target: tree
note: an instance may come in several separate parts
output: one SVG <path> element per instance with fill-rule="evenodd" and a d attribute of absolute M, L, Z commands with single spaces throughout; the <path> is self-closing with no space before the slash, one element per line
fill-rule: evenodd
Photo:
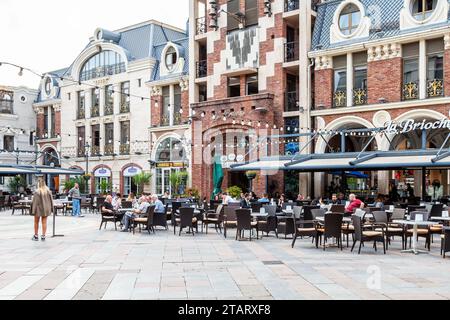
<path fill-rule="evenodd" d="M 142 172 L 132 177 L 133 180 L 137 187 L 137 195 L 139 195 L 139 192 L 143 192 L 144 188 L 144 186 L 150 182 L 152 175 L 151 173 Z"/>
<path fill-rule="evenodd" d="M 226 190 L 229 195 L 234 199 L 239 199 L 240 196 L 242 192 L 242 189 L 240 187 L 236 186 L 231 186 L 233 187 L 230 187 Z"/>
<path fill-rule="evenodd" d="M 180 192 L 180 186 L 185 186 L 187 182 L 188 177 L 188 173 L 185 171 L 177 171 L 170 174 L 169 179 L 172 189 L 172 194 L 175 195 L 179 195 L 177 194 L 182 193 L 184 192 Z"/>

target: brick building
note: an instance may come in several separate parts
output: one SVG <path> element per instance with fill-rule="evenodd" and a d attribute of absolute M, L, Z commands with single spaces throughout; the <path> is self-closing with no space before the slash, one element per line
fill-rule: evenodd
<path fill-rule="evenodd" d="M 400 122 L 411 119 L 418 122 L 448 119 L 450 107 L 450 59 L 449 4 L 447 0 L 395 0 L 385 1 L 363 0 L 329 0 L 318 5 L 311 51 L 308 56 L 315 60 L 314 85 L 314 104 L 310 114 L 316 130 L 332 131 L 383 127 L 387 121 Z M 405 135 L 377 135 L 373 142 L 368 146 L 368 150 L 440 149 L 448 133 L 448 128 L 430 131 L 415 130 Z M 394 170 L 369 173 L 371 185 L 379 186 L 377 191 L 387 195 L 390 182 L 396 182 L 401 189 L 409 182 L 414 186 L 416 196 L 422 193 L 422 171 Z M 369 140 L 368 136 L 345 134 L 341 135 L 328 135 L 326 139 L 317 140 L 314 147 L 315 153 L 360 151 Z M 438 179 L 444 186 L 444 195 L 449 193 L 448 170 L 428 170 L 424 180 L 428 182 Z M 315 194 L 321 194 L 334 178 L 331 174 L 315 173 Z"/>
<path fill-rule="evenodd" d="M 192 185 L 200 189 L 203 196 L 208 197 L 213 190 L 213 165 L 219 158 L 224 171 L 223 189 L 232 186 L 238 186 L 245 190 L 249 190 L 249 182 L 244 173 L 229 171 L 230 165 L 250 160 L 254 152 L 267 154 L 276 153 L 295 153 L 299 151 L 299 141 L 274 145 L 272 142 L 268 151 L 256 147 L 265 135 L 297 133 L 302 129 L 310 128 L 310 61 L 307 55 L 311 45 L 311 32 L 316 13 L 315 1 L 275 0 L 271 1 L 255 0 L 219 0 L 215 1 L 199 0 L 190 0 L 190 55 L 190 94 L 192 129 Z M 308 193 L 308 175 L 288 172 L 269 176 L 259 173 L 253 184 L 253 191 L 259 195 L 265 192 L 272 194 L 287 192 L 293 195 L 300 191 Z"/>

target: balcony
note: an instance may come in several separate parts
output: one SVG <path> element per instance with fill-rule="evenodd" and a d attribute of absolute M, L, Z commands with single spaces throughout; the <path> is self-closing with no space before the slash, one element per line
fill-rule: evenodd
<path fill-rule="evenodd" d="M 174 125 L 181 125 L 182 123 L 182 116 L 178 111 L 174 116 L 173 126 Z"/>
<path fill-rule="evenodd" d="M 367 89 L 363 88 L 359 88 L 357 89 L 353 89 L 353 103 L 355 106 L 359 106 L 367 104 Z"/>
<path fill-rule="evenodd" d="M 444 89 L 443 80 L 441 79 L 434 79 L 432 80 L 428 80 L 427 83 L 427 97 L 430 98 L 439 97 L 443 97 L 444 95 Z"/>
<path fill-rule="evenodd" d="M 100 146 L 97 146 L 95 145 L 91 147 L 91 156 L 99 156 L 100 154 Z"/>
<path fill-rule="evenodd" d="M 106 116 L 115 114 L 114 113 L 114 109 L 113 105 L 105 105 L 104 110 L 104 115 Z"/>
<path fill-rule="evenodd" d="M 105 156 L 110 156 L 114 155 L 114 145 L 112 144 L 105 144 L 104 148 L 104 152 Z"/>
<path fill-rule="evenodd" d="M 201 60 L 196 63 L 196 78 L 203 78 L 207 76 L 207 60 Z"/>
<path fill-rule="evenodd" d="M 285 0 L 285 4 L 284 11 L 287 12 L 293 11 L 299 9 L 299 4 L 300 0 Z"/>
<path fill-rule="evenodd" d="M 122 73 L 126 71 L 126 66 L 124 62 L 118 64 L 112 65 L 101 66 L 96 68 L 87 70 L 88 71 L 83 71 L 80 76 L 81 81 L 85 81 L 97 78 L 105 77 L 110 76 L 117 74 Z"/>
<path fill-rule="evenodd" d="M 91 118 L 99 117 L 100 116 L 100 112 L 98 104 L 97 106 L 95 106 L 91 107 Z"/>
<path fill-rule="evenodd" d="M 85 119 L 85 112 L 84 108 L 78 108 L 77 113 L 77 120 Z"/>
<path fill-rule="evenodd" d="M 403 100 L 407 101 L 408 100 L 414 100 L 419 98 L 419 86 L 418 82 L 408 82 L 403 85 Z"/>
<path fill-rule="evenodd" d="M 206 17 L 201 17 L 196 19 L 196 35 L 198 35 L 205 34 L 207 31 Z"/>
<path fill-rule="evenodd" d="M 0 100 L 0 113 L 3 114 L 13 114 L 13 101 L 11 100 Z"/>
<path fill-rule="evenodd" d="M 298 100 L 298 92 L 296 91 L 292 91 L 294 92 L 287 92 L 285 98 L 285 112 L 288 112 L 299 111 Z"/>
<path fill-rule="evenodd" d="M 120 154 L 123 155 L 129 155 L 130 153 L 130 144 L 121 144 L 120 147 Z"/>
<path fill-rule="evenodd" d="M 168 115 L 163 115 L 161 118 L 160 126 L 169 126 L 170 124 L 170 116 Z"/>
<path fill-rule="evenodd" d="M 86 156 L 85 152 L 86 150 L 84 146 L 83 147 L 79 146 L 77 150 L 77 155 L 80 159 L 81 158 Z"/>
<path fill-rule="evenodd" d="M 334 108 L 340 108 L 348 106 L 347 105 L 346 91 L 337 91 L 334 93 L 333 100 L 333 104 Z"/>
<path fill-rule="evenodd" d="M 299 43 L 297 42 L 289 42 L 285 44 L 285 48 L 284 53 L 285 51 L 285 62 L 289 62 L 298 61 L 299 59 Z"/>
<path fill-rule="evenodd" d="M 130 111 L 130 103 L 129 101 L 127 102 L 123 102 L 120 107 L 120 113 L 129 113 Z"/>

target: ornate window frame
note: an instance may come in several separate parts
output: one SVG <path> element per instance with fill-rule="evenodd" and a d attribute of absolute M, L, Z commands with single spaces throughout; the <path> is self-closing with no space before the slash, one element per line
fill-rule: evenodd
<path fill-rule="evenodd" d="M 184 57 L 182 56 L 180 51 L 179 46 L 171 42 L 168 42 L 164 48 L 161 54 L 160 60 L 161 62 L 161 76 L 165 76 L 173 74 L 179 74 L 183 72 L 185 61 Z M 166 56 L 168 52 L 172 47 L 175 51 L 177 56 L 177 60 L 175 64 L 173 65 L 171 69 L 168 68 L 166 64 Z"/>
<path fill-rule="evenodd" d="M 345 0 L 338 6 L 335 12 L 333 19 L 333 23 L 330 29 L 330 43 L 335 43 L 349 40 L 353 39 L 358 38 L 368 37 L 370 29 L 371 22 L 370 18 L 366 16 L 366 11 L 364 7 L 360 1 L 356 0 Z M 353 33 L 348 35 L 345 34 L 341 31 L 339 22 L 341 15 L 342 11 L 350 4 L 355 5 L 360 10 L 361 17 L 359 25 Z"/>
<path fill-rule="evenodd" d="M 423 20 L 416 20 L 412 13 L 412 9 L 416 0 L 404 0 L 404 4 L 401 10 L 400 15 L 400 28 L 401 30 L 419 27 L 425 25 L 433 24 L 437 23 L 446 22 L 448 18 L 448 14 L 450 6 L 447 0 L 437 0 L 437 4 L 436 7 L 432 13 L 427 19 Z"/>

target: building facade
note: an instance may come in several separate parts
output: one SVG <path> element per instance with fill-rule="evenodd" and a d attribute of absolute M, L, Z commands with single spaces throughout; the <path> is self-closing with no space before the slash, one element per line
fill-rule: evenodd
<path fill-rule="evenodd" d="M 255 0 L 220 0 L 214 1 L 190 0 L 190 40 L 189 44 L 190 58 L 190 95 L 193 144 L 192 161 L 192 184 L 201 190 L 202 196 L 209 197 L 214 189 L 213 168 L 216 163 L 224 168 L 223 190 L 231 186 L 238 186 L 249 192 L 249 182 L 244 173 L 229 171 L 231 165 L 250 160 L 254 152 L 261 154 L 296 154 L 304 138 L 276 144 L 270 143 L 270 147 L 262 150 L 261 137 L 275 134 L 297 134 L 302 130 L 310 129 L 311 85 L 311 70 L 308 52 L 311 46 L 311 33 L 316 14 L 316 1 L 275 0 L 271 1 Z M 267 175 L 259 173 L 253 183 L 253 191 L 259 195 L 266 192 L 272 194 L 285 192 L 294 196 L 299 192 L 308 193 L 308 175 L 294 172 L 288 172 L 275 175 Z M 303 152 L 311 151 L 306 147 Z"/>
<path fill-rule="evenodd" d="M 137 189 L 132 177 L 143 171 L 148 172 L 152 170 L 151 161 L 153 136 L 149 131 L 153 117 L 158 117 L 152 111 L 152 100 L 148 83 L 160 78 L 163 61 L 161 48 L 165 48 L 171 43 L 187 37 L 186 31 L 153 20 L 114 31 L 97 28 L 82 52 L 67 69 L 48 73 L 41 82 L 40 99 L 34 106 L 38 116 L 37 124 L 40 150 L 58 157 L 60 166 L 85 170 L 90 176 L 87 192 L 98 194 L 105 190 L 120 192 L 125 195 Z M 55 188 L 62 191 L 63 183 L 55 183 Z"/>
<path fill-rule="evenodd" d="M 32 105 L 36 101 L 39 91 L 23 87 L 16 87 L 0 86 L 0 163 L 4 165 L 7 164 L 31 164 L 35 159 L 35 145 L 36 119 Z M 8 191 L 8 182 L 9 178 L 0 177 L 0 190 Z"/>
<path fill-rule="evenodd" d="M 309 57 L 315 60 L 314 85 L 314 103 L 311 117 L 317 131 L 330 132 L 325 139 L 316 140 L 314 152 L 319 153 L 361 151 L 365 146 L 367 151 L 380 151 L 418 149 L 437 149 L 450 147 L 445 141 L 449 129 L 425 130 L 413 130 L 406 134 L 377 134 L 371 143 L 371 137 L 356 130 L 384 127 L 388 121 L 400 122 L 410 120 L 418 122 L 447 119 L 449 115 L 450 99 L 450 57 L 449 4 L 447 0 L 395 0 L 385 1 L 363 0 L 329 0 L 318 5 L 311 51 Z M 371 176 L 369 182 L 379 193 L 388 194 L 390 184 L 396 184 L 401 190 L 408 182 L 414 187 L 416 195 L 420 195 L 422 188 L 422 171 L 394 170 L 367 173 Z M 438 179 L 444 186 L 444 195 L 449 193 L 448 170 L 431 170 L 426 172 L 427 184 Z M 315 195 L 322 194 L 334 178 L 331 174 L 316 173 Z M 349 130 L 336 135 L 336 130 Z"/>

